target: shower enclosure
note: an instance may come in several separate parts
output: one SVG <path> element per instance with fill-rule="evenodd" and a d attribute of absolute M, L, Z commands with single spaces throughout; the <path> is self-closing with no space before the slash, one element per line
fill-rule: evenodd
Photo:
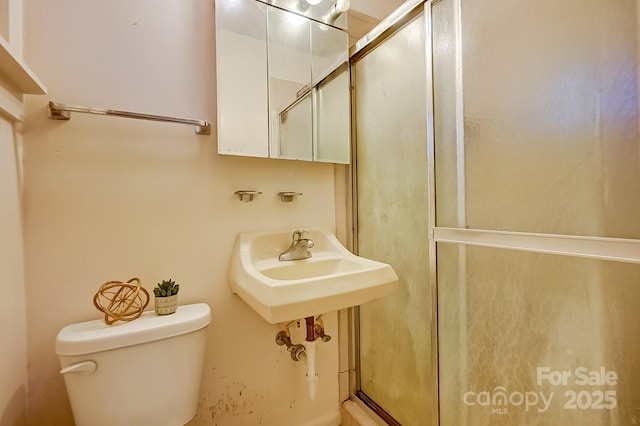
<path fill-rule="evenodd" d="M 403 288 L 393 296 L 360 307 L 357 313 L 355 397 L 374 409 L 387 423 L 407 425 L 629 425 L 640 424 L 640 155 L 638 100 L 639 11 L 635 1 L 552 0 L 409 1 L 368 38 L 359 42 L 351 57 L 354 92 L 354 249 L 362 255 L 391 264 L 398 273 Z"/>

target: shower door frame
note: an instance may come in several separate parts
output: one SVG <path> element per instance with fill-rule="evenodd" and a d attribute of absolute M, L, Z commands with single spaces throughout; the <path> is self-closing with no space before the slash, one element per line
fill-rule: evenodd
<path fill-rule="evenodd" d="M 430 366 L 432 373 L 430 380 L 433 393 L 432 425 L 439 425 L 438 394 L 437 299 L 436 262 L 435 256 L 436 243 L 433 237 L 435 214 L 435 194 L 433 152 L 433 88 L 431 83 L 432 73 L 431 44 L 431 4 L 439 0 L 407 0 L 387 18 L 382 21 L 370 32 L 355 43 L 350 52 L 351 86 L 351 104 L 355 106 L 354 64 L 422 13 L 424 17 L 426 98 L 427 165 L 428 191 L 427 197 L 429 206 L 427 214 L 429 229 L 428 251 L 429 257 L 429 281 L 431 302 L 429 306 L 430 312 L 430 329 L 431 343 Z M 350 345 L 349 363 L 350 361 L 349 390 L 350 398 L 360 407 L 392 426 L 401 425 L 395 419 L 372 399 L 360 390 L 359 306 L 350 309 L 349 325 Z M 350 217 L 352 234 L 350 239 L 353 252 L 358 253 L 357 149 L 356 126 L 352 124 L 352 138 L 350 186 L 351 213 Z M 356 123 L 357 113 L 353 107 L 351 122 Z"/>
<path fill-rule="evenodd" d="M 582 235 L 568 235 L 466 228 L 464 175 L 465 169 L 462 61 L 461 0 L 408 0 L 388 18 L 383 21 L 371 32 L 356 43 L 349 56 L 352 72 L 352 105 L 355 105 L 355 88 L 353 84 L 353 64 L 391 36 L 417 15 L 424 12 L 426 61 L 426 112 L 428 197 L 429 203 L 428 217 L 429 228 L 428 252 L 430 257 L 429 280 L 431 302 L 430 306 L 431 358 L 432 375 L 431 380 L 434 398 L 433 425 L 440 425 L 439 399 L 438 330 L 437 243 L 459 243 L 461 258 L 460 267 L 464 278 L 464 254 L 468 245 L 613 261 L 640 264 L 640 239 L 611 238 Z M 432 5 L 447 1 L 452 1 L 455 15 L 455 51 L 456 144 L 458 187 L 458 227 L 437 227 L 435 205 L 436 200 L 435 185 L 435 151 L 433 66 Z M 358 307 L 351 310 L 349 321 L 350 347 L 350 397 L 359 406 L 373 413 L 389 424 L 398 424 L 391 416 L 360 391 L 359 374 Z M 358 253 L 357 156 L 357 143 L 356 126 L 352 125 L 352 152 L 350 198 L 352 204 L 351 227 L 352 231 L 351 240 L 353 252 Z M 356 110 L 352 107 L 352 123 L 356 122 Z"/>

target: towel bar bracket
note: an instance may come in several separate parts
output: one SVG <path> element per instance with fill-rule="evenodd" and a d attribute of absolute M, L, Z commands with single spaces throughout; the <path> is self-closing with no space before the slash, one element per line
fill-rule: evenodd
<path fill-rule="evenodd" d="M 56 103 L 50 102 L 49 105 L 48 112 L 48 116 L 50 119 L 61 120 L 70 120 L 70 112 L 58 108 Z"/>

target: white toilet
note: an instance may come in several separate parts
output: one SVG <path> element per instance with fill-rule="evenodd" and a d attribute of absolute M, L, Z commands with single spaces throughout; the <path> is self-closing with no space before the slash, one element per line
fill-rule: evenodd
<path fill-rule="evenodd" d="M 59 357 L 75 421 L 77 426 L 176 426 L 183 425 L 192 419 L 196 411 L 199 394 L 206 340 L 206 328 L 210 321 L 210 308 L 206 303 L 179 306 L 175 314 L 159 316 L 152 311 L 146 312 L 138 319 L 110 326 L 99 320 L 69 325 L 59 332 L 56 342 L 56 352 Z"/>

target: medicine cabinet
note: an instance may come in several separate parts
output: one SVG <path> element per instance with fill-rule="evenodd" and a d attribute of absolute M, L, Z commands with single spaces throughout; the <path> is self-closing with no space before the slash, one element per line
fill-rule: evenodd
<path fill-rule="evenodd" d="M 256 0 L 216 0 L 216 39 L 218 122 L 218 152 L 222 154 L 342 163 L 350 163 L 350 106 L 348 54 L 348 34 L 341 29 Z"/>

